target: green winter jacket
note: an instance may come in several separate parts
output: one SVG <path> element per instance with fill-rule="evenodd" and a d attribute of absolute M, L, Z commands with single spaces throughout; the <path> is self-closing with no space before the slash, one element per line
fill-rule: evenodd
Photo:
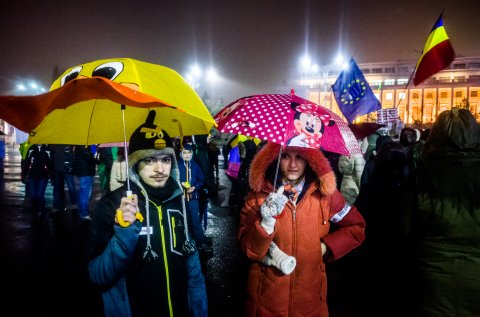
<path fill-rule="evenodd" d="M 416 276 L 412 279 L 417 293 L 416 312 L 412 316 L 452 317 L 465 316 L 480 316 L 480 153 L 479 140 L 480 136 L 478 124 L 467 109 L 455 109 L 442 112 L 435 123 L 425 145 L 423 156 L 425 164 L 419 167 L 415 174 L 414 197 L 416 203 L 411 215 Z"/>

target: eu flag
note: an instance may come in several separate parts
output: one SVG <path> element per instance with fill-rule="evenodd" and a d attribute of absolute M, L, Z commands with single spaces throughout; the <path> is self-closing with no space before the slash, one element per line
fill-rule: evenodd
<path fill-rule="evenodd" d="M 381 104 L 374 94 L 371 88 L 368 84 L 363 74 L 353 58 L 350 59 L 347 69 L 341 72 L 335 83 L 332 86 L 333 93 L 340 110 L 347 120 L 349 124 L 352 124 L 355 118 L 381 109 Z"/>

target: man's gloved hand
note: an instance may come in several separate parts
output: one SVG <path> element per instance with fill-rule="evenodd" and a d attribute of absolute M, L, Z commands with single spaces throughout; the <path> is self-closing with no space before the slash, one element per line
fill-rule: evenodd
<path fill-rule="evenodd" d="M 269 235 L 274 231 L 274 227 L 276 220 L 274 216 L 281 214 L 288 199 L 283 193 L 284 189 L 284 186 L 280 186 L 276 193 L 270 193 L 261 206 L 260 210 L 262 217 L 261 225 L 265 230 Z"/>

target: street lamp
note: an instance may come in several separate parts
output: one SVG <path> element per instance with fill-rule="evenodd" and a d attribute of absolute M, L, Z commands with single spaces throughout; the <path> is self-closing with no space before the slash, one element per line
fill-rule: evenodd
<path fill-rule="evenodd" d="M 28 95 L 37 95 L 46 92 L 46 90 L 42 85 L 37 82 L 33 80 L 28 80 L 26 81 L 21 81 L 17 82 L 14 92 L 15 95 L 25 96 Z"/>
<path fill-rule="evenodd" d="M 22 80 L 17 82 L 15 86 L 14 95 L 19 96 L 25 96 L 38 95 L 46 92 L 46 89 L 41 84 L 34 80 L 29 79 L 27 80 Z M 14 127 L 12 135 L 15 137 L 15 143 L 20 144 L 28 139 L 28 134 Z M 11 131 L 13 127 L 12 127 L 6 122 L 2 124 L 5 131 Z"/>
<path fill-rule="evenodd" d="M 299 68 L 302 76 L 301 77 L 300 84 L 301 86 L 305 86 L 305 94 L 307 95 L 304 97 L 308 99 L 308 87 L 313 87 L 316 83 L 316 82 L 315 78 L 318 77 L 319 67 L 316 63 L 313 62 L 308 54 L 305 54 L 304 56 L 300 58 L 299 63 Z"/>
<path fill-rule="evenodd" d="M 188 71 L 185 76 L 186 80 L 190 85 L 202 98 L 210 110 L 212 110 L 216 107 L 214 87 L 219 81 L 221 79 L 217 72 L 215 68 L 211 66 L 205 70 L 198 64 L 193 64 L 195 65 L 190 66 Z"/>
<path fill-rule="evenodd" d="M 340 72 L 348 67 L 348 61 L 345 60 L 342 54 L 338 54 L 330 63 L 320 66 L 313 62 L 311 58 L 306 53 L 299 61 L 299 68 L 301 75 L 300 85 L 305 87 L 306 100 L 307 99 L 311 100 L 331 109 L 333 105 L 331 95 L 331 85 L 334 83 Z M 318 86 L 318 90 L 312 94 L 308 90 L 313 88 Z"/>

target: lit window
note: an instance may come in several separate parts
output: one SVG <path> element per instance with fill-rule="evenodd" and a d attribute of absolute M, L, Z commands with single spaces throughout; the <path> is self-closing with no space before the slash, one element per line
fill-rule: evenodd
<path fill-rule="evenodd" d="M 415 92 L 415 93 L 412 94 L 412 98 L 415 99 L 419 99 L 419 94 Z"/>
<path fill-rule="evenodd" d="M 408 79 L 404 78 L 400 78 L 402 79 L 397 79 L 397 84 L 400 85 L 406 84 L 408 83 Z"/>
<path fill-rule="evenodd" d="M 456 91 L 455 94 L 456 99 L 457 98 L 461 98 L 463 96 L 462 91 Z"/>
<path fill-rule="evenodd" d="M 427 93 L 426 98 L 429 99 L 433 99 L 433 94 L 431 93 Z"/>
<path fill-rule="evenodd" d="M 395 83 L 395 79 L 386 79 L 384 82 L 385 85 L 394 85 Z"/>
<path fill-rule="evenodd" d="M 392 100 L 393 98 L 393 94 L 391 92 L 387 92 L 385 95 L 385 99 L 388 100 Z"/>
<path fill-rule="evenodd" d="M 405 98 L 405 94 L 406 93 L 402 92 L 400 93 L 399 94 L 399 99 L 404 100 Z"/>
<path fill-rule="evenodd" d="M 448 97 L 448 93 L 446 91 L 442 91 L 440 94 L 440 97 L 443 98 L 447 98 Z"/>
<path fill-rule="evenodd" d="M 471 97 L 477 97 L 478 95 L 478 91 L 474 90 L 475 91 L 471 91 L 470 94 Z"/>

